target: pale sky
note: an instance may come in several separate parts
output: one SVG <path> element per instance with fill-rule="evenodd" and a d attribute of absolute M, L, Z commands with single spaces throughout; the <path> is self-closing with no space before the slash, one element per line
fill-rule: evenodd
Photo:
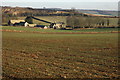
<path fill-rule="evenodd" d="M 119 2 L 120 0 L 0 0 L 0 1 L 5 2 Z"/>
<path fill-rule="evenodd" d="M 118 3 L 120 0 L 0 0 L 2 2 L 2 6 L 9 6 L 16 7 L 16 6 L 21 7 L 25 7 L 40 8 L 44 8 L 42 7 L 51 8 L 62 8 L 69 9 L 73 7 L 77 9 L 92 9 L 107 10 L 118 10 Z"/>

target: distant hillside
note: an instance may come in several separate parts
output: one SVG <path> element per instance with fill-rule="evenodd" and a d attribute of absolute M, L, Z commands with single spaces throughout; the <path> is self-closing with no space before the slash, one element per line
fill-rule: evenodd
<path fill-rule="evenodd" d="M 25 7 L 2 7 L 2 12 L 3 14 L 7 14 L 11 16 L 22 16 L 33 15 L 37 16 L 41 15 L 50 14 L 56 11 L 49 9 L 35 9 L 27 7 L 23 8 Z"/>
<path fill-rule="evenodd" d="M 22 7 L 13 7 L 5 6 L 3 7 L 2 8 L 2 12 L 5 16 L 7 14 L 9 16 L 26 16 L 30 15 L 37 16 L 45 16 L 52 15 L 57 16 L 55 15 L 60 16 L 69 16 L 71 14 L 72 10 L 71 9 L 67 9 L 55 8 L 38 8 L 40 9 L 36 8 Z M 117 11 L 109 11 L 95 10 L 87 10 L 75 9 L 80 13 L 76 13 L 84 16 L 88 15 L 89 17 L 92 13 L 92 16 L 96 15 L 103 16 L 104 15 L 105 17 L 105 15 L 109 16 L 107 15 L 112 16 L 118 16 Z"/>
<path fill-rule="evenodd" d="M 101 15 L 105 15 L 114 16 L 118 16 L 118 12 L 116 11 L 109 11 L 105 10 L 107 11 L 103 10 L 85 10 L 79 9 L 78 11 L 82 13 L 92 14 Z"/>

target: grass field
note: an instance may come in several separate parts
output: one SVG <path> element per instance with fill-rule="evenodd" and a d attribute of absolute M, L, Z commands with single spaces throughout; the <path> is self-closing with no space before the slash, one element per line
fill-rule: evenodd
<path fill-rule="evenodd" d="M 45 20 L 53 23 L 56 22 L 62 22 L 66 23 L 66 16 L 34 16 L 37 18 Z M 33 23 L 41 25 L 48 25 L 50 24 L 46 23 L 36 20 L 33 19 Z M 25 19 L 27 17 L 18 17 L 18 19 Z"/>
<path fill-rule="evenodd" d="M 60 30 L 48 29 L 44 30 L 46 29 L 35 28 L 21 27 L 5 26 L 4 27 L 3 25 L 2 30 L 11 30 L 15 31 L 13 30 L 19 31 L 23 31 L 34 32 L 32 31 L 37 32 L 57 32 L 55 33 L 61 32 L 65 32 L 66 34 L 66 32 L 70 33 L 71 32 L 75 33 L 84 32 L 106 32 L 119 31 L 120 29 L 120 28 L 100 28 L 90 29 L 86 29 L 72 30 Z"/>
<path fill-rule="evenodd" d="M 4 77 L 28 78 L 115 78 L 119 76 L 118 73 L 118 33 L 114 33 L 94 34 L 47 34 L 31 33 L 3 32 L 3 60 L 3 71 Z M 22 30 L 26 30 L 29 28 L 24 28 L 20 27 L 20 28 L 13 27 L 9 27 L 9 29 Z M 8 27 L 3 27 L 3 29 L 8 29 Z M 36 29 L 30 28 L 28 29 L 32 31 L 32 29 L 34 30 Z M 53 31 L 62 31 L 60 30 L 50 30 Z M 37 30 L 35 31 L 42 31 L 41 29 Z M 105 32 L 104 31 L 103 28 L 101 31 Z M 49 32 L 48 29 L 47 32 Z"/>

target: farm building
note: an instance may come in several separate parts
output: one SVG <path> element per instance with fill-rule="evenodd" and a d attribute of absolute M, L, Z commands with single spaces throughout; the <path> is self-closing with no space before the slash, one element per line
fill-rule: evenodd
<path fill-rule="evenodd" d="M 25 22 L 24 26 L 27 27 L 36 27 L 38 25 L 36 24 L 30 24 L 27 22 Z"/>
<path fill-rule="evenodd" d="M 9 20 L 8 25 L 15 26 L 24 26 L 25 22 L 25 20 Z"/>
<path fill-rule="evenodd" d="M 37 25 L 35 24 L 30 24 L 26 22 L 24 21 L 26 20 L 10 20 L 8 23 L 8 25 L 13 26 L 22 26 L 29 27 L 27 26 L 31 27 L 35 27 Z"/>
<path fill-rule="evenodd" d="M 58 22 L 54 24 L 53 28 L 56 29 L 65 28 L 65 23 L 63 22 Z"/>

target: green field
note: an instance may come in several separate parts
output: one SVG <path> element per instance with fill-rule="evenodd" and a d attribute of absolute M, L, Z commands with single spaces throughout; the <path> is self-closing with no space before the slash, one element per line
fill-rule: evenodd
<path fill-rule="evenodd" d="M 13 30 L 19 31 L 23 31 L 34 32 L 32 31 L 37 32 L 56 32 L 57 33 L 62 32 L 67 33 L 65 32 L 71 33 L 71 32 L 75 33 L 84 32 L 106 32 L 119 31 L 120 29 L 120 28 L 100 28 L 90 29 L 86 29 L 72 30 L 60 30 L 48 29 L 44 30 L 46 29 L 35 28 L 23 27 L 18 27 L 8 26 L 4 26 L 3 25 L 2 30 L 11 30 L 15 31 Z"/>
<path fill-rule="evenodd" d="M 3 52 L 3 71 L 4 77 L 9 78 L 7 77 L 26 78 L 116 78 L 119 76 L 118 73 L 118 33 L 114 33 L 94 34 L 48 34 L 32 33 L 22 32 L 24 33 L 12 32 L 3 32 L 3 48 L 2 46 Z M 19 27 L 21 28 L 13 27 L 3 27 L 3 29 L 27 30 L 31 31 L 36 29 L 32 28 L 25 28 Z M 48 30 L 38 29 L 35 31 L 42 31 L 49 32 Z M 63 31 L 66 32 L 63 30 L 52 30 L 50 31 L 57 32 Z M 96 32 L 101 30 L 97 29 Z M 108 29 L 109 31 L 113 29 Z M 101 31 L 103 31 L 104 32 L 103 28 Z M 73 32 L 75 32 L 74 29 Z M 94 30 L 93 30 L 91 31 L 96 31 Z"/>
<path fill-rule="evenodd" d="M 37 18 L 48 21 L 53 23 L 56 22 L 62 22 L 66 23 L 66 16 L 34 16 Z M 33 23 L 41 25 L 48 25 L 50 24 L 46 23 L 36 20 L 33 19 Z M 27 17 L 16 17 L 19 19 L 25 19 Z"/>

